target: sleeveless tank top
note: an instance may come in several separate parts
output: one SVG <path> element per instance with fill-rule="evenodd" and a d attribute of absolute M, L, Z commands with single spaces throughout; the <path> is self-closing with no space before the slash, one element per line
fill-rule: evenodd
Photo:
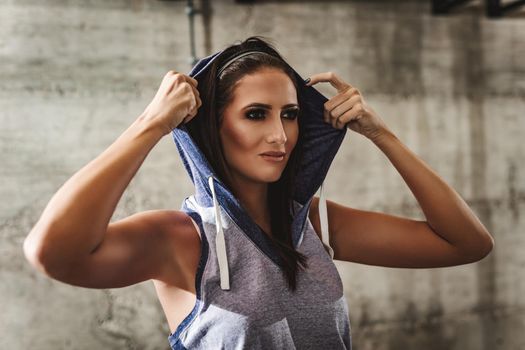
<path fill-rule="evenodd" d="M 221 209 L 214 198 L 214 207 L 205 207 L 198 204 L 193 195 L 183 201 L 182 208 L 200 228 L 202 248 L 196 279 L 197 301 L 192 311 L 168 337 L 171 349 L 351 349 L 351 331 L 347 304 L 338 270 L 333 262 L 333 251 L 329 245 L 327 235 L 325 243 L 321 241 L 307 217 L 296 249 L 308 257 L 308 269 L 298 271 L 296 292 L 289 290 L 280 268 L 273 260 L 272 254 L 268 255 L 269 239 L 260 229 L 255 240 L 248 235 L 225 210 Z M 326 215 L 321 215 L 322 226 L 326 221 Z M 301 204 L 294 202 L 297 209 L 302 208 Z M 219 243 L 221 232 L 225 242 Z M 225 261 L 219 257 L 224 252 Z"/>
<path fill-rule="evenodd" d="M 328 223 L 323 188 L 324 179 L 346 133 L 346 128 L 338 129 L 323 121 L 324 105 L 328 99 L 311 86 L 299 83 L 297 89 L 302 111 L 298 120 L 303 151 L 300 160 L 300 166 L 294 183 L 291 234 L 294 248 L 308 257 L 308 268 L 298 270 L 296 291 L 290 292 L 282 270 L 283 262 L 271 240 L 248 214 L 239 201 L 218 177 L 186 126 L 182 123 L 171 131 L 183 164 L 195 187 L 195 193 L 183 200 L 181 210 L 188 214 L 198 226 L 201 234 L 201 252 L 195 279 L 196 302 L 192 310 L 168 338 L 171 349 L 351 349 L 351 333 L 348 309 L 341 280 L 333 260 L 334 253 L 329 244 Z M 209 80 L 206 74 L 215 59 L 220 58 L 222 50 L 199 60 L 188 74 L 197 80 L 199 89 Z M 308 217 L 311 201 L 320 188 L 319 212 L 321 227 L 321 241 L 317 235 Z M 298 82 L 304 79 L 292 68 Z"/>

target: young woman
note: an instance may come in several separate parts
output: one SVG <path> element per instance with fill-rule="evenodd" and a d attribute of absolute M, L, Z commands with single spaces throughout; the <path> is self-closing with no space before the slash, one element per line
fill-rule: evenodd
<path fill-rule="evenodd" d="M 479 261 L 491 251 L 495 241 L 460 196 L 400 141 L 365 101 L 360 91 L 331 72 L 313 75 L 306 84 L 270 44 L 260 37 L 252 37 L 200 60 L 187 76 L 172 70 L 166 74 L 155 97 L 138 118 L 108 149 L 73 175 L 53 197 L 24 243 L 25 256 L 37 268 L 48 276 L 72 285 L 94 288 L 117 288 L 152 279 L 171 330 L 168 340 L 173 349 L 247 348 L 252 349 L 351 349 L 351 334 L 348 310 L 340 277 L 332 259 L 390 267 L 425 268 L 459 265 Z M 323 182 L 348 128 L 368 138 L 384 152 L 409 186 L 427 218 L 423 221 L 352 208 L 323 199 Z M 149 210 L 109 224 L 120 197 L 149 152 L 162 137 L 171 133 L 196 192 L 183 200 L 181 210 Z M 329 82 L 338 92 L 329 100 L 311 86 L 320 82 Z M 314 195 L 320 187 L 320 198 Z"/>

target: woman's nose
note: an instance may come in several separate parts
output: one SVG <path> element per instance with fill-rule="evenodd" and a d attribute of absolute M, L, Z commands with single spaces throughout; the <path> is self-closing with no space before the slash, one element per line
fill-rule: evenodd
<path fill-rule="evenodd" d="M 284 143 L 287 141 L 287 138 L 285 130 L 283 124 L 282 120 L 279 117 L 275 122 L 275 120 L 271 122 L 270 131 L 268 137 L 268 142 L 273 143 L 273 142 Z"/>

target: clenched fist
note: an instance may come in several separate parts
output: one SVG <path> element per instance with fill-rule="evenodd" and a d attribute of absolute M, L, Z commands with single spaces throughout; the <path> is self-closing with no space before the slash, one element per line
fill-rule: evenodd
<path fill-rule="evenodd" d="M 197 87 L 197 80 L 184 74 L 171 70 L 166 73 L 154 98 L 146 108 L 143 114 L 145 119 L 164 130 L 164 134 L 168 134 L 182 122 L 185 123 L 192 119 L 197 113 L 198 109 L 202 104 Z"/>

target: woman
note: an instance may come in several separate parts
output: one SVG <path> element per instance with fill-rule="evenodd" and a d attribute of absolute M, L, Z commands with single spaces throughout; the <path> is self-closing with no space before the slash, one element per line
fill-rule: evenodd
<path fill-rule="evenodd" d="M 306 84 L 269 43 L 259 37 L 251 38 L 201 59 L 187 75 L 172 71 L 166 74 L 155 97 L 135 122 L 106 150 L 69 179 L 53 197 L 24 243 L 25 256 L 37 268 L 51 277 L 69 284 L 92 288 L 117 288 L 152 279 L 171 330 L 168 340 L 173 349 L 245 348 L 254 349 L 351 349 L 351 330 L 342 283 L 332 259 L 392 267 L 424 268 L 459 265 L 480 260 L 490 252 L 494 243 L 492 237 L 459 195 L 400 141 L 366 102 L 358 90 L 333 73 L 315 74 Z M 367 137 L 385 153 L 410 187 L 428 220 L 423 221 L 355 209 L 323 199 L 322 184 L 348 128 Z M 184 200 L 180 211 L 151 210 L 109 223 L 121 195 L 149 152 L 160 139 L 170 133 L 173 137 L 184 165 L 195 186 L 195 193 Z M 339 93 L 328 100 L 311 86 L 320 82 L 330 82 Z M 320 197 L 313 196 L 320 187 Z"/>

